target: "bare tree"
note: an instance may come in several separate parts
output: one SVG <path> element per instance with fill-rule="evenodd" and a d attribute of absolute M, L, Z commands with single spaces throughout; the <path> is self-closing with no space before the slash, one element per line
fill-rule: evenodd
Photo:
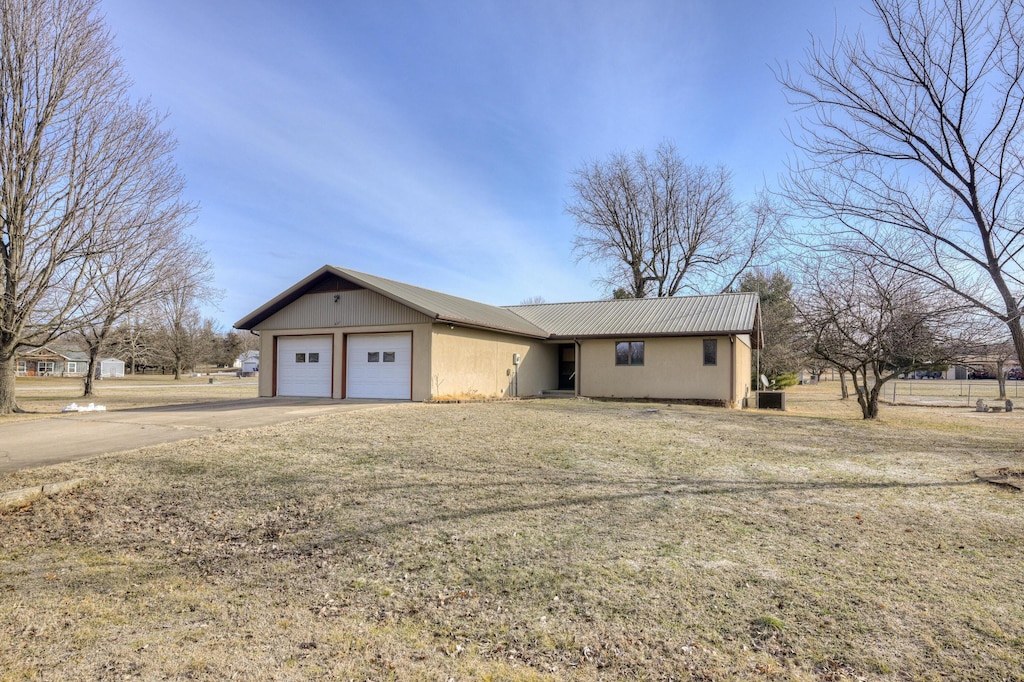
<path fill-rule="evenodd" d="M 879 398 L 885 382 L 907 372 L 956 360 L 965 356 L 975 344 L 968 307 L 941 288 L 930 286 L 918 278 L 865 257 L 832 254 L 821 256 L 808 265 L 797 301 L 798 310 L 808 336 L 807 345 L 810 354 L 851 375 L 864 420 L 878 417 Z"/>
<path fill-rule="evenodd" d="M 816 220 L 817 232 L 807 241 L 833 249 L 860 249 L 872 258 L 954 292 L 966 302 L 1006 324 L 1019 361 L 1024 365 L 1024 335 L 1021 324 L 1024 271 L 1020 258 L 1024 240 L 1024 5 L 1019 0 L 873 0 L 873 12 L 882 31 L 876 46 L 861 34 L 812 43 L 801 76 L 782 69 L 779 74 L 792 102 L 804 113 L 795 141 L 808 160 L 794 165 L 787 194 L 804 215 Z"/>
<path fill-rule="evenodd" d="M 184 369 L 188 367 L 194 368 L 198 357 L 201 353 L 200 345 L 206 333 L 199 309 L 201 303 L 212 302 L 220 297 L 220 292 L 212 287 L 211 265 L 205 253 L 199 250 L 193 250 L 182 254 L 175 264 L 176 271 L 163 295 L 156 303 L 156 320 L 157 325 L 156 344 L 157 352 L 162 355 L 172 368 L 175 380 L 180 379 Z"/>
<path fill-rule="evenodd" d="M 183 234 L 191 208 L 178 200 L 182 189 L 180 181 L 153 184 L 151 195 L 136 208 L 133 214 L 126 216 L 123 223 L 112 227 L 118 233 L 118 246 L 90 260 L 86 266 L 94 289 L 83 293 L 83 307 L 91 312 L 75 335 L 82 341 L 89 356 L 90 371 L 84 377 L 84 396 L 94 396 L 94 379 L 98 376 L 100 353 L 108 348 L 111 335 L 119 322 L 136 309 L 160 299 L 180 272 L 180 263 L 189 261 L 188 251 L 200 249 L 201 245 Z"/>
<path fill-rule="evenodd" d="M 126 360 L 126 372 L 135 374 L 139 365 L 151 365 L 155 354 L 154 349 L 154 326 L 152 321 L 154 317 L 151 307 L 147 305 L 136 308 L 117 325 L 108 340 L 111 352 Z"/>
<path fill-rule="evenodd" d="M 14 390 L 14 351 L 22 343 L 40 344 L 79 328 L 98 317 L 93 291 L 111 276 L 109 268 L 127 235 L 140 228 L 136 217 L 148 214 L 154 201 L 174 206 L 181 184 L 170 156 L 175 143 L 147 102 L 133 103 L 128 96 L 129 82 L 121 68 L 109 33 L 97 12 L 97 0 L 0 0 L 0 289 L 0 415 L 18 410 Z"/>
<path fill-rule="evenodd" d="M 968 359 L 969 363 L 973 368 L 994 369 L 999 391 L 999 399 L 1003 400 L 1007 399 L 1006 386 L 1008 369 L 1007 365 L 1018 358 L 1011 342 L 1005 339 L 1005 332 L 1001 334 L 991 326 L 979 328 L 979 333 L 985 333 L 989 340 L 985 343 L 979 344 L 973 357 Z"/>
<path fill-rule="evenodd" d="M 644 151 L 612 154 L 606 161 L 588 163 L 575 171 L 572 186 L 574 198 L 565 210 L 576 219 L 577 229 L 574 250 L 578 258 L 608 264 L 609 271 L 603 282 L 619 297 L 673 296 L 682 291 L 728 290 L 751 264 L 776 226 L 773 213 L 764 198 L 748 209 L 733 200 L 730 173 L 722 167 L 692 166 L 682 161 L 672 143 L 661 144 L 650 159 Z"/>

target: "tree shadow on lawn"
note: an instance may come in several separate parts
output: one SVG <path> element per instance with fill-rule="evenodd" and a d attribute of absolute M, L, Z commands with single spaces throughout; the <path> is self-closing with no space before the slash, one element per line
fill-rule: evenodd
<path fill-rule="evenodd" d="M 966 487 L 986 484 L 982 479 L 912 483 L 890 481 L 882 482 L 742 482 L 727 480 L 670 478 L 626 482 L 620 481 L 610 484 L 608 479 L 580 479 L 546 482 L 531 481 L 525 485 L 556 485 L 563 488 L 570 485 L 637 486 L 641 489 L 626 492 L 569 496 L 534 502 L 496 504 L 455 511 L 445 511 L 402 520 L 397 519 L 356 531 L 332 536 L 328 542 L 339 542 L 372 535 L 378 535 L 413 526 L 428 526 L 439 523 L 563 508 L 584 507 L 649 498 L 679 498 L 695 496 L 732 495 L 763 495 L 780 492 L 823 491 L 856 491 L 890 489 L 932 489 Z M 442 483 L 430 482 L 378 487 L 372 491 L 382 493 L 447 487 Z M 522 480 L 513 482 L 447 484 L 448 487 L 505 488 Z"/>

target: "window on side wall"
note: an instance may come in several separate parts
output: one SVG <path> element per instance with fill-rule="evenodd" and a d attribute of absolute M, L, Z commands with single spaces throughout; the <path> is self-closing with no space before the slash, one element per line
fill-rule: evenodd
<path fill-rule="evenodd" d="M 615 364 L 621 366 L 640 366 L 644 365 L 644 341 L 621 341 L 615 343 Z"/>
<path fill-rule="evenodd" d="M 717 339 L 703 339 L 703 364 L 706 366 L 713 366 L 717 365 Z"/>

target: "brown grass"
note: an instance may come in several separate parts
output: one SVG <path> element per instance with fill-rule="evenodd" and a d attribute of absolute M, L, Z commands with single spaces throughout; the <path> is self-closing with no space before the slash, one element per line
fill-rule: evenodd
<path fill-rule="evenodd" d="M 786 414 L 667 405 L 560 401 L 398 406 L 232 433 L 1 477 L 0 488 L 90 475 L 93 484 L 0 518 L 0 680 L 70 678 L 589 680 L 598 679 L 801 680 L 1024 679 L 1023 497 L 976 480 L 976 468 L 1023 464 L 1024 414 L 979 415 L 963 409 L 885 408 L 879 423 L 861 422 L 855 405 L 837 402 L 828 386 L 795 388 Z"/>
<path fill-rule="evenodd" d="M 60 413 L 61 409 L 74 402 L 80 405 L 91 403 L 104 406 L 109 410 L 129 409 L 152 406 L 253 398 L 257 396 L 256 378 L 238 378 L 234 374 L 211 376 L 185 376 L 176 381 L 169 375 L 141 375 L 95 381 L 95 396 L 82 398 L 83 380 L 74 378 L 44 377 L 18 377 L 16 381 L 16 399 L 24 414 L 0 415 L 0 424 L 45 417 Z"/>

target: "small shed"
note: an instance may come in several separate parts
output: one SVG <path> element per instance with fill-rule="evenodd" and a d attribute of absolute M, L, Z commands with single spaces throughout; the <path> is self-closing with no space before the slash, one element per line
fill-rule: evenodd
<path fill-rule="evenodd" d="M 115 378 L 124 377 L 125 373 L 125 364 L 122 360 L 114 358 L 104 358 L 99 361 L 100 367 L 100 378 Z"/>
<path fill-rule="evenodd" d="M 259 371 L 259 351 L 248 351 L 243 357 L 241 363 L 241 371 L 244 373 L 253 373 Z"/>

